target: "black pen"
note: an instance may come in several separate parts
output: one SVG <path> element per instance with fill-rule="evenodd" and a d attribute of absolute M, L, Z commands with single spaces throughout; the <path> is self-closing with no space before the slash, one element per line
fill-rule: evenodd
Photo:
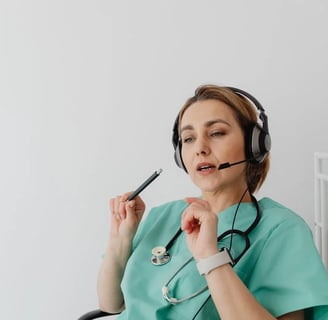
<path fill-rule="evenodd" d="M 128 197 L 127 201 L 133 200 L 136 196 L 138 196 L 141 192 L 142 191 L 152 182 L 158 177 L 163 170 L 161 169 L 159 169 L 156 171 L 144 182 Z"/>

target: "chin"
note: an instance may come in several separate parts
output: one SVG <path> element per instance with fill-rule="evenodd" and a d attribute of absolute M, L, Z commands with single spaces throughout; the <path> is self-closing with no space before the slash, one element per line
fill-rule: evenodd
<path fill-rule="evenodd" d="M 218 183 L 219 179 L 217 177 L 215 178 L 205 177 L 200 177 L 196 175 L 190 175 L 190 177 L 194 185 L 198 188 L 203 192 L 216 192 L 221 186 L 222 185 Z"/>
<path fill-rule="evenodd" d="M 201 184 L 197 185 L 200 190 L 204 193 L 215 193 L 221 188 L 217 185 L 210 185 Z"/>

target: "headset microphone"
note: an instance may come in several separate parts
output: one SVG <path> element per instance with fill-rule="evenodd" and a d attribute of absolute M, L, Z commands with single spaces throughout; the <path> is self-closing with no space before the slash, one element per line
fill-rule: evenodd
<path fill-rule="evenodd" d="M 232 166 L 247 162 L 250 160 L 246 159 L 245 160 L 237 161 L 239 162 L 229 163 L 230 162 L 223 163 L 219 165 L 218 170 L 220 170 L 228 168 Z"/>

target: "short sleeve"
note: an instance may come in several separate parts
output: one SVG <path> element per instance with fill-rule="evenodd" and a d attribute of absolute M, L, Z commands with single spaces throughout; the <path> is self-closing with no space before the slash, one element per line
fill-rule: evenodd
<path fill-rule="evenodd" d="M 253 271 L 254 276 L 249 284 L 253 293 L 259 302 L 272 314 L 277 317 L 290 312 L 302 309 L 306 310 L 306 320 L 319 320 L 328 319 L 328 274 L 319 255 L 314 243 L 311 231 L 304 221 L 300 219 L 296 219 L 292 221 L 288 220 L 275 227 L 271 232 L 264 245 L 258 260 Z"/>

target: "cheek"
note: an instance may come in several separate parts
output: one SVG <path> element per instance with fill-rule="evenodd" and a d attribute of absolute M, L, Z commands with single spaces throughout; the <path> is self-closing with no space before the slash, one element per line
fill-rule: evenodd
<path fill-rule="evenodd" d="M 244 140 L 239 137 L 235 137 L 231 139 L 227 139 L 224 143 L 221 143 L 215 146 L 213 146 L 212 151 L 216 156 L 218 160 L 225 161 L 239 161 L 245 158 L 245 147 Z M 229 158 L 226 160 L 224 159 Z"/>
<path fill-rule="evenodd" d="M 187 148 L 191 146 L 187 146 L 186 148 L 182 147 L 181 152 L 181 157 L 183 161 L 183 163 L 189 175 L 192 174 L 193 170 L 194 157 L 194 153 L 191 150 L 191 148 Z"/>
<path fill-rule="evenodd" d="M 236 145 L 235 144 L 236 148 L 231 148 L 230 150 L 230 154 L 234 156 L 234 157 L 239 159 L 239 157 L 241 161 L 242 160 L 245 158 L 245 151 L 244 144 L 239 144 L 238 146 Z"/>
<path fill-rule="evenodd" d="M 181 157 L 183 162 L 186 167 L 188 167 L 188 166 L 190 162 L 190 153 L 185 149 L 187 148 L 183 147 L 181 149 Z"/>
<path fill-rule="evenodd" d="M 245 139 L 243 134 L 241 132 L 236 138 L 231 141 L 230 145 L 230 148 L 228 145 L 228 153 L 229 151 L 233 154 L 238 157 L 245 157 Z M 231 146 L 235 146 L 233 147 L 231 147 Z"/>

